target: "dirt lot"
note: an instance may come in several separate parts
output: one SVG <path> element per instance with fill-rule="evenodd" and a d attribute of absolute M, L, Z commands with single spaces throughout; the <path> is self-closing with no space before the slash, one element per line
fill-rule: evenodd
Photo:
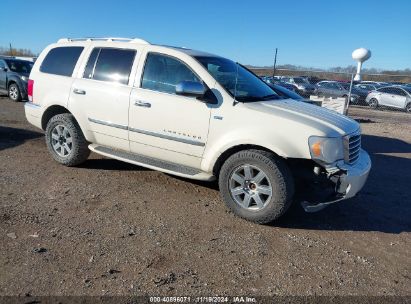
<path fill-rule="evenodd" d="M 47 152 L 42 132 L 30 126 L 24 118 L 23 103 L 14 103 L 6 98 L 0 98 L 0 295 L 208 295 L 411 295 L 411 114 L 353 108 L 349 111 L 352 117 L 372 120 L 362 122 L 363 144 L 371 154 L 373 166 L 367 185 L 357 197 L 314 214 L 307 214 L 297 207 L 273 226 L 259 226 L 240 219 L 227 211 L 214 184 L 194 182 L 101 157 L 93 154 L 85 164 L 76 168 L 66 168 L 54 162 Z"/>

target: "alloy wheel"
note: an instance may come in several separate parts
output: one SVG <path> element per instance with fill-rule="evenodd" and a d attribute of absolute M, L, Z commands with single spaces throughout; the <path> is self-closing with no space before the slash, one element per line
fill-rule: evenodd
<path fill-rule="evenodd" d="M 56 125 L 58 126 L 54 127 L 51 133 L 51 138 L 53 150 L 61 157 L 66 157 L 71 153 L 73 146 L 72 136 L 71 135 L 68 129 L 63 125 Z"/>
<path fill-rule="evenodd" d="M 17 100 L 18 98 L 18 93 L 19 95 L 17 87 L 13 86 L 10 86 L 9 91 L 9 97 L 13 100 Z"/>
<path fill-rule="evenodd" d="M 271 199 L 272 193 L 272 187 L 269 179 L 266 173 L 258 167 L 246 164 L 235 168 L 230 176 L 229 183 L 229 187 L 230 193 L 235 202 L 243 208 L 256 211 L 265 207 Z"/>

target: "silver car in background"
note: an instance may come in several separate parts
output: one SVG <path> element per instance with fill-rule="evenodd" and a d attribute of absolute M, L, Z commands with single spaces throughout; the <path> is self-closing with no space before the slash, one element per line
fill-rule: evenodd
<path fill-rule="evenodd" d="M 393 107 L 392 108 L 402 109 L 410 113 L 411 111 L 411 87 L 405 86 L 387 86 L 378 89 L 369 93 L 366 99 L 366 103 L 367 102 L 371 108 L 376 108 L 379 106 Z"/>
<path fill-rule="evenodd" d="M 349 90 L 345 89 L 342 84 L 336 81 L 321 81 L 316 84 L 317 89 L 316 90 L 317 95 L 321 96 L 330 97 L 341 97 L 348 98 L 349 94 Z M 350 103 L 357 104 L 358 104 L 359 100 L 359 96 L 353 93 L 352 92 L 350 100 Z"/>

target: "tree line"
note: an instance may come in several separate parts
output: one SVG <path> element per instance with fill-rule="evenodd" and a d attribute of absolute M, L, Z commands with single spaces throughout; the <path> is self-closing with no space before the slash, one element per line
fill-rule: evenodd
<path fill-rule="evenodd" d="M 34 57 L 38 56 L 37 55 L 29 49 L 25 48 L 19 48 L 1 47 L 0 45 L 0 55 L 13 56 L 33 57 Z"/>

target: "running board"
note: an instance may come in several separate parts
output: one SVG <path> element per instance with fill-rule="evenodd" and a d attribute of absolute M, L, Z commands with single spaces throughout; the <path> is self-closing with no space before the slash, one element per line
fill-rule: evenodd
<path fill-rule="evenodd" d="M 202 171 L 198 169 L 177 164 L 154 158 L 132 153 L 113 149 L 108 147 L 93 144 L 89 145 L 89 149 L 99 154 L 120 160 L 152 169 L 180 176 L 192 178 L 202 180 L 212 180 L 213 176 Z"/>

